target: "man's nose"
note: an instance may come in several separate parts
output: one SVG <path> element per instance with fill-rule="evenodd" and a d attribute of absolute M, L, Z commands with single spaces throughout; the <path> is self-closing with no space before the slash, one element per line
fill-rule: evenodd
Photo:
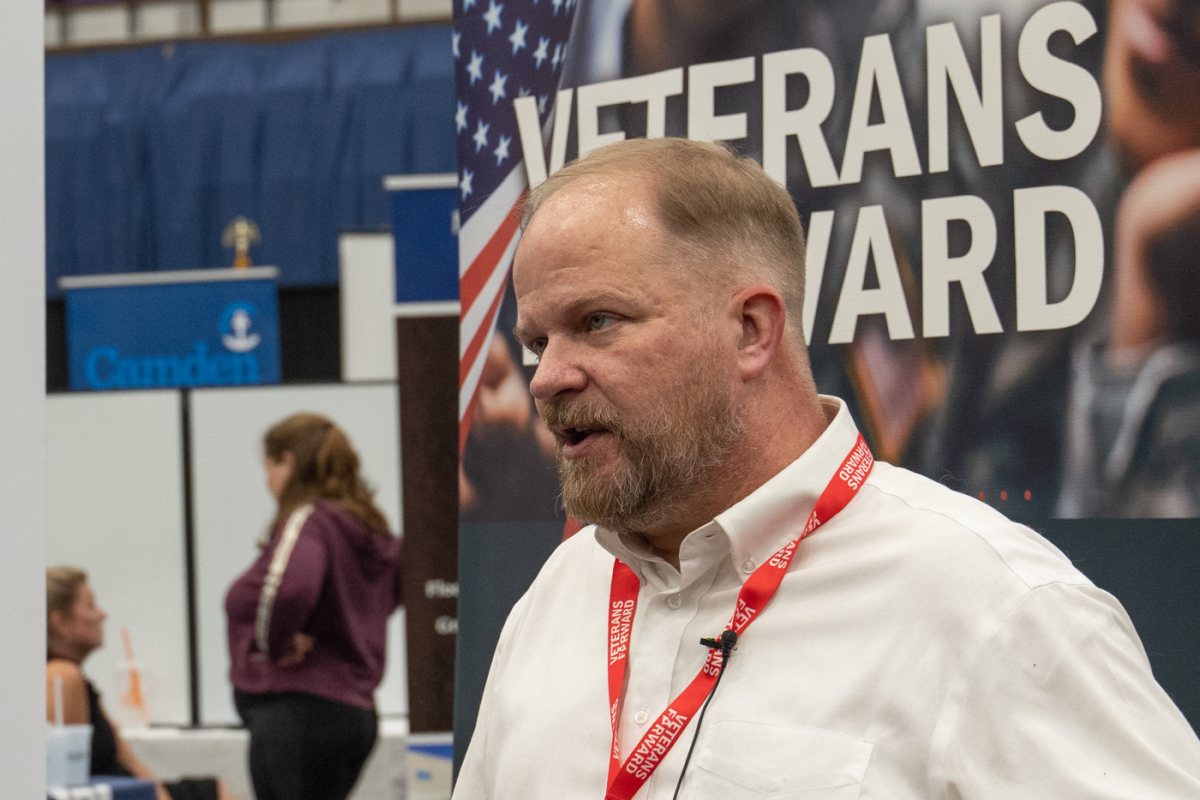
<path fill-rule="evenodd" d="M 569 343 L 557 339 L 548 343 L 541 353 L 536 371 L 530 383 L 530 392 L 536 400 L 545 401 L 566 393 L 582 392 L 587 383 L 587 377 L 574 355 L 573 350 Z"/>

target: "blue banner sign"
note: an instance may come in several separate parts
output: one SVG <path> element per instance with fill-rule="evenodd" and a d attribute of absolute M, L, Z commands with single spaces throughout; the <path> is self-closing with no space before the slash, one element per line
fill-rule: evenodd
<path fill-rule="evenodd" d="M 59 280 L 66 297 L 70 389 L 75 390 L 100 390 L 279 383 L 281 379 L 276 271 L 272 266 L 236 270 L 224 269 L 70 277 Z"/>
<path fill-rule="evenodd" d="M 411 303 L 454 302 L 459 300 L 458 226 L 458 182 L 456 173 L 445 174 L 389 176 L 385 181 L 385 188 L 392 193 L 396 267 L 396 303 Z"/>

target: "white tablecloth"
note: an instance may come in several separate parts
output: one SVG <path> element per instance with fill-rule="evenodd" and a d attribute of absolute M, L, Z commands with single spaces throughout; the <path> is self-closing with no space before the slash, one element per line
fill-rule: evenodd
<path fill-rule="evenodd" d="M 160 780 L 177 780 L 184 777 L 214 776 L 219 778 L 239 800 L 254 800 L 247 764 L 248 733 L 243 729 L 223 728 L 186 729 L 156 727 L 144 729 L 123 728 L 122 734 L 135 753 Z M 405 800 L 405 762 L 408 725 L 406 718 L 382 718 L 380 725 L 380 735 L 350 800 Z"/>

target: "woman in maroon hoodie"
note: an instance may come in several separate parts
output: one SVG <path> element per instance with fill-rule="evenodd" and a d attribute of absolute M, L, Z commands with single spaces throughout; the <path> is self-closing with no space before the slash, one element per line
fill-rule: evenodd
<path fill-rule="evenodd" d="M 387 617 L 399 606 L 401 547 L 359 475 L 359 460 L 344 433 L 328 419 L 314 414 L 297 414 L 273 426 L 263 439 L 267 486 L 278 501 L 278 509 L 260 558 L 232 585 L 225 600 L 235 704 L 250 734 L 250 770 L 257 800 L 343 800 L 350 792 L 378 734 L 373 694 L 384 672 Z"/>

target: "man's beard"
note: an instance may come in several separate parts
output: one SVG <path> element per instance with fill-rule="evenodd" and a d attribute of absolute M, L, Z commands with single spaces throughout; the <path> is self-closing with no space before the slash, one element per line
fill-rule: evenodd
<path fill-rule="evenodd" d="M 612 436 L 618 449 L 615 464 L 600 466 L 592 455 L 570 460 L 563 458 L 561 437 L 556 450 L 564 510 L 580 522 L 597 524 L 620 533 L 640 533 L 653 529 L 685 504 L 704 494 L 706 481 L 724 464 L 744 429 L 731 388 L 709 362 L 697 364 L 695 370 L 685 371 L 687 382 L 664 394 L 661 406 L 642 416 L 622 415 L 610 407 L 583 400 L 553 401 L 543 406 L 542 415 L 552 431 L 575 427 L 602 428 Z"/>

